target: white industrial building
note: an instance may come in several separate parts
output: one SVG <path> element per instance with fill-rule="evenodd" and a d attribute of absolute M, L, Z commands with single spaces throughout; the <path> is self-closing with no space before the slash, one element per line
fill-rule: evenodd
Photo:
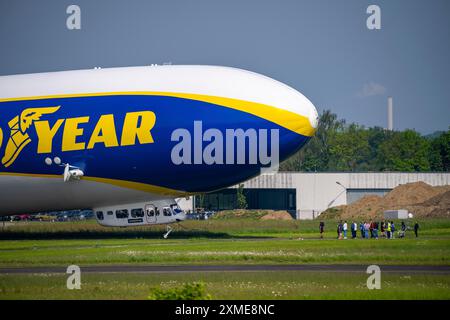
<path fill-rule="evenodd" d="M 355 173 L 349 172 L 325 173 L 281 172 L 274 174 L 263 174 L 244 183 L 244 187 L 249 209 L 263 209 L 288 210 L 298 219 L 312 219 L 328 208 L 335 206 L 349 204 L 368 194 L 383 195 L 399 185 L 407 183 L 422 181 L 433 186 L 450 185 L 450 173 L 414 173 L 392 172 L 375 172 Z M 236 186 L 205 195 L 202 200 L 205 209 L 215 210 L 233 209 L 236 204 Z M 181 199 L 180 204 L 184 210 L 193 210 L 195 200 L 192 196 L 189 200 Z"/>

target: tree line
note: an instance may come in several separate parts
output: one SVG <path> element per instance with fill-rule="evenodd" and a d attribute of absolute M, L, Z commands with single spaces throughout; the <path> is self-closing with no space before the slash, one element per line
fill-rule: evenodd
<path fill-rule="evenodd" d="M 326 172 L 335 171 L 400 171 L 405 172 L 450 171 L 450 130 L 428 136 L 424 136 L 413 130 L 395 131 L 389 131 L 379 127 L 366 128 L 354 123 L 347 123 L 329 110 L 325 110 L 321 113 L 318 127 L 315 136 L 311 138 L 307 145 L 281 164 L 280 171 Z"/>

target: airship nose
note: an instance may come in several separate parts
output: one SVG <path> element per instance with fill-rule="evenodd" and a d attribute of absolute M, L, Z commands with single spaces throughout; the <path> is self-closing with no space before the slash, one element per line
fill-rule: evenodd
<path fill-rule="evenodd" d="M 309 110 L 308 114 L 308 118 L 311 125 L 314 129 L 314 132 L 317 128 L 319 120 L 319 116 L 317 110 L 314 105 L 310 102 L 309 105 L 310 103 L 308 110 Z"/>
<path fill-rule="evenodd" d="M 318 126 L 319 118 L 318 113 L 315 107 L 311 101 L 305 96 L 299 92 L 292 88 L 291 95 L 291 111 L 301 116 L 302 120 L 298 124 L 299 128 L 298 133 L 305 135 L 309 137 L 313 136 Z"/>
<path fill-rule="evenodd" d="M 306 138 L 309 138 L 313 136 L 318 126 L 318 113 L 314 105 L 307 97 L 297 90 L 295 88 L 273 79 L 263 78 L 267 82 L 264 87 L 261 83 L 260 87 L 265 90 L 260 90 L 260 96 L 264 98 L 265 104 L 287 111 L 284 116 L 279 118 L 279 124 L 301 135 Z"/>

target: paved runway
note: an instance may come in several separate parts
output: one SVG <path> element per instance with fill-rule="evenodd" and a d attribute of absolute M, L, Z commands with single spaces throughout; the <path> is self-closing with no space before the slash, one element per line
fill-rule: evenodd
<path fill-rule="evenodd" d="M 135 265 L 104 265 L 102 266 L 80 266 L 82 272 L 89 273 L 175 273 L 198 272 L 249 272 L 276 271 L 280 272 L 287 271 L 312 272 L 322 272 L 365 273 L 368 265 L 196 265 L 174 266 Z M 391 265 L 387 266 L 380 266 L 382 272 L 392 273 L 413 274 L 450 274 L 450 266 L 410 266 Z M 53 273 L 65 273 L 67 268 L 61 267 L 19 267 L 17 268 L 12 267 L 8 268 L 0 268 L 0 274 L 31 274 L 42 273 L 46 274 Z"/>

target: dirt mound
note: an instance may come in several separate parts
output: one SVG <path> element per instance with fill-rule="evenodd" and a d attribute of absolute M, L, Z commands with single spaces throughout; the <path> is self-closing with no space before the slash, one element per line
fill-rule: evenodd
<path fill-rule="evenodd" d="M 432 217 L 443 217 L 450 218 L 450 189 L 437 195 L 417 205 L 408 207 L 408 210 L 417 216 Z"/>
<path fill-rule="evenodd" d="M 291 220 L 293 219 L 291 215 L 286 211 L 276 211 L 268 213 L 260 218 L 262 220 Z"/>
<path fill-rule="evenodd" d="M 378 196 L 372 195 L 368 195 L 363 197 L 357 201 L 349 205 L 345 206 L 341 206 L 341 214 L 342 218 L 358 217 L 362 217 L 373 218 L 379 216 L 380 212 L 383 212 L 381 205 L 383 198 Z"/>
<path fill-rule="evenodd" d="M 401 185 L 395 188 L 390 192 L 383 198 L 383 204 L 387 206 L 412 205 L 422 203 L 433 197 L 438 195 L 445 191 L 445 187 L 433 187 L 423 182 L 415 182 L 417 183 L 412 183 Z"/>
<path fill-rule="evenodd" d="M 235 210 L 227 210 L 219 212 L 212 218 L 217 219 L 243 218 L 253 219 L 260 220 L 293 220 L 292 216 L 286 211 L 262 210 L 249 210 L 237 209 Z"/>
<path fill-rule="evenodd" d="M 449 208 L 450 206 L 450 190 L 448 190 L 433 197 L 422 203 L 423 205 L 436 206 L 446 207 Z"/>
<path fill-rule="evenodd" d="M 368 219 L 377 218 L 382 218 L 385 210 L 407 209 L 409 212 L 413 213 L 415 217 L 450 217 L 450 186 L 445 186 L 433 187 L 423 182 L 418 182 L 401 185 L 395 188 L 383 197 L 375 196 L 371 195 L 365 196 L 357 201 L 349 205 L 332 208 L 334 211 L 327 210 L 323 213 L 325 217 L 332 214 L 332 215 L 343 219 L 361 217 Z"/>

